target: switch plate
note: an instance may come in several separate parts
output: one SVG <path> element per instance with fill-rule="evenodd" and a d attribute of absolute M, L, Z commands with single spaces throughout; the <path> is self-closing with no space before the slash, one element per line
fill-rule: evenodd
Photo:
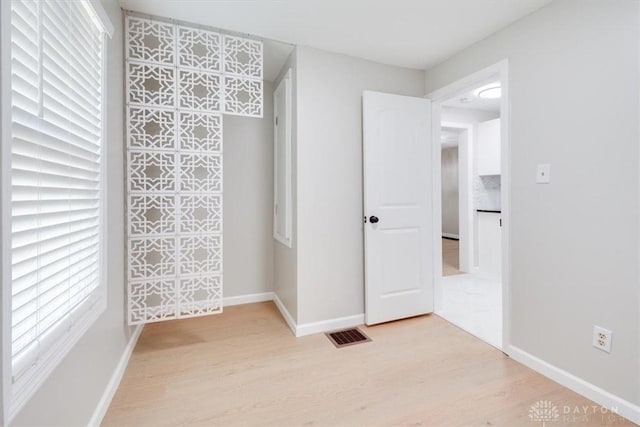
<path fill-rule="evenodd" d="M 549 184 L 550 182 L 550 164 L 538 164 L 537 167 L 536 179 L 536 183 L 541 184 Z"/>

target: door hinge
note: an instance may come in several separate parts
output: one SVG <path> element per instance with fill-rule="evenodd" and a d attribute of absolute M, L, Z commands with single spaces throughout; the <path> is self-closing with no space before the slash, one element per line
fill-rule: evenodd
<path fill-rule="evenodd" d="M 275 124 L 277 127 L 278 123 L 278 118 L 276 115 L 275 120 Z"/>

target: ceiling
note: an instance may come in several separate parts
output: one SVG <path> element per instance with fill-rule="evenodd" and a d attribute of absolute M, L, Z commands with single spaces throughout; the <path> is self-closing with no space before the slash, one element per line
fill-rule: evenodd
<path fill-rule="evenodd" d="M 500 112 L 500 98 L 488 99 L 481 98 L 476 95 L 477 88 L 487 85 L 485 83 L 473 89 L 442 103 L 443 106 L 487 111 L 498 113 Z"/>
<path fill-rule="evenodd" d="M 225 0 L 119 0 L 124 9 L 190 22 L 316 48 L 388 64 L 417 69 L 427 69 L 459 51 L 547 4 L 553 0 Z"/>
<path fill-rule="evenodd" d="M 263 79 L 269 81 L 275 81 L 282 67 L 293 50 L 294 46 L 290 44 L 269 40 L 265 40 L 263 44 Z"/>

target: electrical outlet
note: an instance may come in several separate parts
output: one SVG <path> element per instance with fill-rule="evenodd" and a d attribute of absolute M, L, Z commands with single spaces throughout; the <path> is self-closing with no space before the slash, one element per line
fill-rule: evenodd
<path fill-rule="evenodd" d="M 593 345 L 594 347 L 606 352 L 609 353 L 611 352 L 612 331 L 602 328 L 598 326 L 594 326 L 593 335 Z"/>

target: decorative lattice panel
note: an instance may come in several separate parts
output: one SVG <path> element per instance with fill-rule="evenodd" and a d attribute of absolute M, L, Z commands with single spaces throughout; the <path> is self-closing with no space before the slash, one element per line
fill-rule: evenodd
<path fill-rule="evenodd" d="M 175 103 L 175 84 L 176 72 L 175 68 L 168 66 L 129 62 L 127 67 L 128 73 L 128 100 L 129 105 L 159 106 L 162 107 L 174 107 Z"/>
<path fill-rule="evenodd" d="M 222 67 L 222 57 L 221 53 L 222 37 L 219 33 L 210 31 L 181 26 L 178 29 L 178 66 L 180 67 L 205 70 L 211 72 L 220 72 Z"/>
<path fill-rule="evenodd" d="M 224 73 L 249 78 L 262 80 L 263 74 L 262 57 L 263 59 L 263 44 L 258 41 L 232 36 L 225 36 L 224 41 Z"/>
<path fill-rule="evenodd" d="M 130 196 L 129 200 L 130 206 L 129 227 L 130 235 L 134 236 L 159 235 L 172 235 L 176 233 L 177 229 L 177 213 L 176 198 L 171 195 L 136 194 Z"/>
<path fill-rule="evenodd" d="M 204 113 L 198 112 L 179 112 L 179 126 L 178 130 L 179 146 L 181 150 L 211 152 L 220 152 L 222 149 L 222 116 L 215 114 Z"/>
<path fill-rule="evenodd" d="M 223 261 L 222 256 L 222 190 L 223 144 L 222 113 L 258 117 L 262 117 L 263 89 L 262 83 L 263 53 L 262 42 L 225 35 L 212 31 L 128 15 L 126 19 L 127 125 L 128 292 L 129 322 L 135 324 L 216 313 L 222 310 Z"/>
<path fill-rule="evenodd" d="M 131 16 L 127 16 L 127 57 L 132 60 L 162 64 L 173 65 L 175 61 L 175 28 L 172 24 Z"/>
<path fill-rule="evenodd" d="M 175 146 L 175 111 L 139 106 L 131 106 L 127 108 L 128 128 L 128 146 L 130 149 L 173 150 Z"/>
<path fill-rule="evenodd" d="M 253 80 L 231 76 L 225 76 L 225 90 L 224 109 L 225 113 L 238 115 L 253 116 L 259 117 L 262 116 L 262 99 L 263 87 L 262 80 Z"/>
<path fill-rule="evenodd" d="M 222 195 L 209 196 L 193 195 L 182 195 L 180 198 L 180 205 L 181 209 L 180 214 L 181 220 L 178 226 L 181 233 L 193 233 L 214 232 L 218 233 L 222 231 Z"/>
<path fill-rule="evenodd" d="M 178 70 L 178 76 L 179 99 L 178 108 L 188 110 L 216 111 L 220 111 L 221 107 L 221 102 L 222 88 L 220 75 L 203 71 L 185 70 Z"/>

